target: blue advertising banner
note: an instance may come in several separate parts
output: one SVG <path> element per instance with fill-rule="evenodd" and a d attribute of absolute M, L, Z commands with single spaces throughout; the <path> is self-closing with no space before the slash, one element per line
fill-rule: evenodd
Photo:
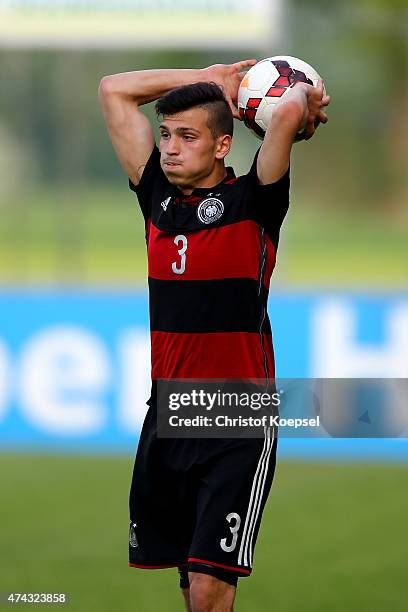
<path fill-rule="evenodd" d="M 81 291 L 53 292 L 3 291 L 0 295 L 0 449 L 118 452 L 134 452 L 150 394 L 150 354 L 147 295 L 145 291 Z M 302 293 L 271 294 L 269 305 L 278 378 L 408 378 L 408 296 L 403 294 L 370 295 Z M 280 455 L 294 457 L 334 457 L 408 460 L 408 445 L 404 439 L 372 440 L 307 440 L 281 440 Z"/>

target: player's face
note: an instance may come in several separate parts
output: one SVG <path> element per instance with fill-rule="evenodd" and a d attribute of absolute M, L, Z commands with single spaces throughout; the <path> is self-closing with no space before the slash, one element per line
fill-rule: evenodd
<path fill-rule="evenodd" d="M 207 109 L 197 107 L 172 115 L 165 115 L 160 126 L 160 140 L 161 166 L 170 183 L 177 185 L 181 188 L 186 188 L 204 185 L 206 178 L 210 179 L 215 170 L 217 161 L 222 160 L 229 150 L 231 138 L 227 136 L 220 136 L 215 140 L 207 124 Z"/>

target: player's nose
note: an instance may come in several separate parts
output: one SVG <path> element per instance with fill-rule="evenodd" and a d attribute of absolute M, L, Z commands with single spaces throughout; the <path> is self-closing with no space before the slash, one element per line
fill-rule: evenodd
<path fill-rule="evenodd" d="M 172 136 L 165 141 L 165 150 L 168 156 L 169 155 L 177 155 L 179 152 L 179 146 L 177 138 L 173 136 Z"/>

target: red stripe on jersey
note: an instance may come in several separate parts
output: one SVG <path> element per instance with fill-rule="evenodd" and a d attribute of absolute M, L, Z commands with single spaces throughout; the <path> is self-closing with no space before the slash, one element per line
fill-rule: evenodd
<path fill-rule="evenodd" d="M 222 568 L 240 573 L 247 575 L 251 575 L 251 570 L 248 570 L 240 568 L 222 564 L 206 560 L 196 558 L 192 557 L 188 557 L 188 562 L 193 562 L 206 564 Z"/>
<path fill-rule="evenodd" d="M 183 246 L 181 239 L 175 244 L 176 233 L 163 232 L 151 224 L 148 244 L 149 276 L 161 280 L 210 280 L 226 278 L 245 278 L 258 279 L 261 250 L 261 242 L 259 225 L 255 221 L 247 220 L 224 226 L 205 229 L 187 233 L 187 247 L 181 256 L 178 252 Z M 266 279 L 266 270 L 271 275 L 275 262 L 275 248 L 269 239 L 268 244 L 268 258 L 264 280 Z M 185 258 L 185 269 L 182 274 L 178 274 L 173 271 L 173 264 L 180 270 L 181 257 Z"/>
<path fill-rule="evenodd" d="M 191 196 L 183 197 L 177 197 L 175 198 L 176 204 L 180 203 L 182 201 L 185 203 L 193 203 L 200 202 L 202 199 L 202 197 L 189 195 Z"/>
<path fill-rule="evenodd" d="M 132 567 L 144 569 L 161 569 L 175 567 L 179 566 L 182 563 L 178 563 L 163 565 L 156 566 L 150 565 L 146 565 L 134 564 L 129 562 L 128 566 Z"/>
<path fill-rule="evenodd" d="M 275 266 L 276 260 L 276 250 L 272 241 L 268 234 L 265 233 L 264 235 L 267 251 L 267 255 L 263 277 L 263 283 L 266 288 L 269 289 L 270 282 L 271 276 Z"/>
<path fill-rule="evenodd" d="M 148 218 L 145 223 L 145 236 L 146 242 L 148 245 L 150 232 L 151 226 L 151 220 L 152 219 Z"/>
<path fill-rule="evenodd" d="M 259 333 L 248 332 L 206 333 L 175 333 L 156 331 L 151 331 L 152 379 L 203 378 L 230 378 L 234 379 L 265 378 L 264 356 Z M 269 377 L 274 379 L 274 359 L 271 334 L 263 334 L 264 349 L 266 353 Z"/>

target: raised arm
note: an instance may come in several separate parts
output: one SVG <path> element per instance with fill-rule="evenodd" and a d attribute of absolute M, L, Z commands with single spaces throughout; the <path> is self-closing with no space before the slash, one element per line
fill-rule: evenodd
<path fill-rule="evenodd" d="M 306 129 L 306 140 L 310 139 L 315 132 L 319 123 L 327 123 L 328 119 L 323 109 L 330 103 L 330 96 L 324 94 L 323 83 L 320 79 L 316 87 L 303 83 L 299 83 L 277 104 L 258 155 L 257 166 L 257 173 L 261 184 L 269 184 L 277 181 L 285 174 L 289 165 L 291 149 L 296 135 L 300 130 Z"/>
<path fill-rule="evenodd" d="M 152 126 L 139 107 L 160 97 L 175 87 L 185 84 L 196 82 L 203 79 L 202 70 L 175 70 L 150 70 L 121 73 L 105 77 L 101 80 L 99 88 L 99 95 L 109 134 L 118 159 L 126 172 L 134 184 L 138 184 L 145 166 L 154 147 L 154 138 Z"/>
<path fill-rule="evenodd" d="M 202 69 L 166 69 L 135 71 L 106 76 L 101 80 L 99 88 L 99 95 L 109 134 L 118 159 L 126 172 L 134 184 L 138 184 L 145 166 L 154 147 L 154 138 L 152 126 L 139 107 L 159 98 L 178 86 L 204 81 L 208 82 L 213 81 L 222 86 L 233 113 L 235 117 L 239 117 L 235 104 L 238 87 L 243 75 L 240 71 L 254 64 L 257 60 L 246 60 L 230 65 L 217 65 Z"/>

